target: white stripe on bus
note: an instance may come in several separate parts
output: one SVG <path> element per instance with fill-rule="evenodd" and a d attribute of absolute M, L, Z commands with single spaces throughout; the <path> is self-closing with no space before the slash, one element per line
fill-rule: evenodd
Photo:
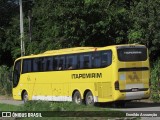
<path fill-rule="evenodd" d="M 72 101 L 72 97 L 70 96 L 32 96 L 32 100 L 38 100 L 51 101 Z M 96 96 L 94 96 L 94 102 L 98 102 L 98 97 Z"/>

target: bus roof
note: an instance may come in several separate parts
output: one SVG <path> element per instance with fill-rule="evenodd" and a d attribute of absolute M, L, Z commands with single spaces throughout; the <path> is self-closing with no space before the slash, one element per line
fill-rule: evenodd
<path fill-rule="evenodd" d="M 87 50 L 96 49 L 93 47 L 77 47 L 73 48 L 66 48 L 57 50 L 53 50 L 47 51 L 41 54 L 51 54 L 56 53 L 69 52 L 78 51 Z"/>
<path fill-rule="evenodd" d="M 101 50 L 110 49 L 117 47 L 126 46 L 143 46 L 145 45 L 135 44 L 124 44 L 120 45 L 114 45 L 103 47 L 81 47 L 67 48 L 55 50 L 50 50 L 43 53 L 37 54 L 35 55 L 33 54 L 26 56 L 19 57 L 18 59 L 32 58 L 36 57 L 35 58 L 37 57 L 46 56 L 56 55 L 60 55 L 72 53 L 79 53 L 84 52 L 97 51 Z"/>

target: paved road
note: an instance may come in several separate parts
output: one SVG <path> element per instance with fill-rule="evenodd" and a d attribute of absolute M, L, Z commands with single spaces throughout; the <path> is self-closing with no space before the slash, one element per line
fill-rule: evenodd
<path fill-rule="evenodd" d="M 24 103 L 22 101 L 18 101 L 12 100 L 14 99 L 10 96 L 11 97 L 7 96 L 0 96 L 0 103 L 10 104 L 15 105 L 20 105 Z"/>
<path fill-rule="evenodd" d="M 160 111 L 160 103 L 156 103 L 145 101 L 136 101 L 134 102 L 129 102 L 127 103 L 125 108 L 115 108 L 116 110 L 129 111 Z"/>
<path fill-rule="evenodd" d="M 140 101 L 135 101 L 137 102 L 129 102 L 127 103 L 125 108 L 111 108 L 114 110 L 118 110 L 126 112 L 127 115 L 127 113 L 132 114 L 132 113 L 137 114 L 135 113 L 140 114 L 142 114 L 140 113 L 145 114 L 152 114 L 154 113 L 159 115 L 157 116 L 160 116 L 160 103 L 155 103 L 143 101 L 144 102 Z M 160 117 L 153 117 L 154 118 L 150 117 L 141 117 L 142 120 L 160 120 Z"/>
<path fill-rule="evenodd" d="M 23 101 L 19 101 L 11 100 L 0 100 L 0 103 L 2 103 L 14 105 L 19 105 L 23 104 Z"/>

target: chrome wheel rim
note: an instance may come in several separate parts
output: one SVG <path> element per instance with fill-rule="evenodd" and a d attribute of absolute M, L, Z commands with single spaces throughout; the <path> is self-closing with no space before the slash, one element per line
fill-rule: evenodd
<path fill-rule="evenodd" d="M 80 96 L 76 96 L 75 102 L 78 104 L 82 103 L 81 102 L 81 100 Z"/>
<path fill-rule="evenodd" d="M 93 97 L 94 96 L 90 95 L 87 97 L 87 101 L 88 105 L 92 104 L 93 102 Z"/>

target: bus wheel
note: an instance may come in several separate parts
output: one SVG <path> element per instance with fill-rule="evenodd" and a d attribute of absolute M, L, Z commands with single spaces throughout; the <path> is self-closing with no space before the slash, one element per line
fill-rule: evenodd
<path fill-rule="evenodd" d="M 28 93 L 25 91 L 23 94 L 23 99 L 24 103 L 28 101 Z"/>
<path fill-rule="evenodd" d="M 82 102 L 81 96 L 79 91 L 76 91 L 73 96 L 73 102 L 77 104 L 81 104 Z"/>
<path fill-rule="evenodd" d="M 93 95 L 90 91 L 88 92 L 87 93 L 85 97 L 85 101 L 86 105 L 94 105 L 94 99 Z"/>

